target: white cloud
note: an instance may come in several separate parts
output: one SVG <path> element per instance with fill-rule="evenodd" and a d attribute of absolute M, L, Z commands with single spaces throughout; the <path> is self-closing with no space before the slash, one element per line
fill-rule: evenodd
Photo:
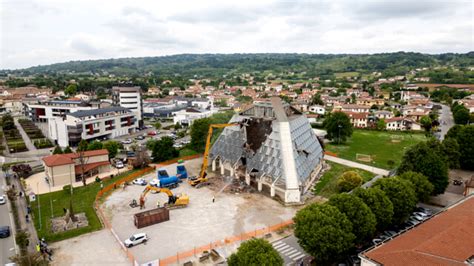
<path fill-rule="evenodd" d="M 190 1 L 165 1 L 143 0 L 134 2 L 123 0 L 106 0 L 98 2 L 91 0 L 70 0 L 65 2 L 57 0 L 0 0 L 0 69 L 29 67 L 34 65 L 77 60 L 120 57 L 154 56 L 185 53 L 233 53 L 274 52 L 337 53 L 370 53 L 400 51 L 412 51 L 428 53 L 457 52 L 467 52 L 473 50 L 473 6 L 471 0 L 396 0 L 376 0 L 356 1 L 348 0 L 292 1 L 252 0 L 228 1 L 210 0 Z"/>

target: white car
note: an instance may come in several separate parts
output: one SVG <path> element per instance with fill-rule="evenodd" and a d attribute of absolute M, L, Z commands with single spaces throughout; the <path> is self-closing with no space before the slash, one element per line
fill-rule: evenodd
<path fill-rule="evenodd" d="M 158 179 L 155 178 L 153 179 L 149 182 L 149 185 L 153 186 L 158 187 L 159 185 L 160 184 Z"/>
<path fill-rule="evenodd" d="M 132 247 L 133 246 L 141 243 L 145 243 L 148 239 L 146 233 L 139 233 L 133 235 L 129 238 L 124 241 L 125 246 L 128 248 Z"/>
<path fill-rule="evenodd" d="M 138 178 L 134 180 L 133 179 L 132 183 L 138 185 L 144 186 L 148 183 L 147 182 L 145 179 L 141 178 Z"/>
<path fill-rule="evenodd" d="M 120 142 L 123 144 L 131 144 L 132 142 L 132 140 L 131 139 L 127 139 Z"/>
<path fill-rule="evenodd" d="M 116 168 L 119 169 L 124 168 L 124 165 L 122 161 L 117 161 L 115 165 Z"/>
<path fill-rule="evenodd" d="M 6 196 L 0 196 L 0 205 L 2 205 L 6 203 Z"/>

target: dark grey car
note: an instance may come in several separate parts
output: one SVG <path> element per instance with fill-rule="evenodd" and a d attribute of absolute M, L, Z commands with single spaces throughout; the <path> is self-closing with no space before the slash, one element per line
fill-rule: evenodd
<path fill-rule="evenodd" d="M 9 237 L 11 233 L 10 231 L 10 227 L 8 226 L 0 226 L 0 238 L 5 238 Z"/>

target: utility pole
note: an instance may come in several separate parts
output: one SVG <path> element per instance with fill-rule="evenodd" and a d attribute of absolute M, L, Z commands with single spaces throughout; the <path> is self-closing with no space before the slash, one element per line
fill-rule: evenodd
<path fill-rule="evenodd" d="M 342 125 L 340 124 L 338 124 L 338 144 L 340 144 L 340 132 Z"/>
<path fill-rule="evenodd" d="M 41 231 L 42 226 L 41 217 L 40 200 L 39 195 L 39 182 L 37 182 L 37 196 L 36 194 L 38 206 L 39 218 L 39 228 Z"/>

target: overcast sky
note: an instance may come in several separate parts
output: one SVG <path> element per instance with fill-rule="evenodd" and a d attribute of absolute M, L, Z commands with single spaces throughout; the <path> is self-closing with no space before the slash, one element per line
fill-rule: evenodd
<path fill-rule="evenodd" d="M 152 0 L 100 0 L 0 0 L 0 69 L 25 67 L 76 60 L 129 57 L 154 56 L 187 53 L 255 53 L 259 52 L 304 53 L 371 53 L 405 51 L 429 53 L 466 52 L 474 50 L 474 0 L 407 0 L 297 1 L 241 0 L 237 1 L 215 0 L 166 1 Z"/>

